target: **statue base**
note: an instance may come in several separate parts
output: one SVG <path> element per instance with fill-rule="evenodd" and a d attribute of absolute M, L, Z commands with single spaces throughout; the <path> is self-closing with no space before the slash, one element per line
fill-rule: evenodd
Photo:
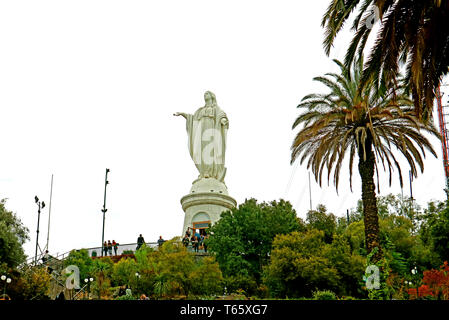
<path fill-rule="evenodd" d="M 232 209 L 237 205 L 236 200 L 229 196 L 226 185 L 222 182 L 213 178 L 202 178 L 193 182 L 193 184 L 189 194 L 181 198 L 181 204 L 185 214 L 182 237 L 184 235 L 188 228 L 197 229 L 205 229 L 218 221 L 222 212 Z"/>

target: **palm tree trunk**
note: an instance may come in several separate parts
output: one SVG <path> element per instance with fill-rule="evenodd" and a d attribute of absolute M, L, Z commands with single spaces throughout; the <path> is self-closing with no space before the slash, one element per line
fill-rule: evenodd
<path fill-rule="evenodd" d="M 375 189 L 374 178 L 375 159 L 372 147 L 372 139 L 369 137 L 365 140 L 366 156 L 365 160 L 362 146 L 360 146 L 358 151 L 359 159 L 358 167 L 362 182 L 362 193 L 363 213 L 365 232 L 365 239 L 367 251 L 369 254 L 376 246 L 378 250 L 373 257 L 373 262 L 379 261 L 382 257 L 382 252 L 380 247 L 378 213 Z"/>

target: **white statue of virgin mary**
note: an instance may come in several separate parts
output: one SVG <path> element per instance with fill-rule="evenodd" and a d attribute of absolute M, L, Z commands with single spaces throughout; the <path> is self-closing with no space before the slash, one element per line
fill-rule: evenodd
<path fill-rule="evenodd" d="M 200 174 L 198 179 L 205 178 L 215 178 L 223 183 L 226 172 L 225 162 L 226 138 L 229 122 L 225 113 L 218 107 L 215 96 L 212 92 L 208 91 L 204 93 L 205 105 L 197 110 L 193 115 L 185 113 L 178 112 L 173 115 L 178 116 L 183 116 L 186 120 L 186 125 L 188 136 L 188 146 L 190 155 L 196 166 Z"/>

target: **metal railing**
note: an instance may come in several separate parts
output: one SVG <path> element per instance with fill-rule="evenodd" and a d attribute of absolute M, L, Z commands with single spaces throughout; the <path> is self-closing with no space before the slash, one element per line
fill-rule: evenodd
<path fill-rule="evenodd" d="M 109 250 L 107 255 L 102 252 L 102 248 L 100 247 L 96 247 L 83 249 L 88 251 L 90 257 L 91 256 L 92 257 L 93 252 L 96 252 L 96 256 L 99 257 L 103 255 L 104 256 L 110 256 L 121 255 L 127 252 L 132 253 L 136 251 L 137 247 L 137 243 L 131 243 L 127 244 L 119 244 L 117 250 L 117 254 L 114 249 L 113 247 L 111 252 Z M 145 245 L 156 250 L 158 249 L 158 243 L 156 242 L 149 242 Z M 189 243 L 187 247 L 186 247 L 189 252 L 195 252 L 191 242 L 189 240 Z M 198 250 L 199 253 L 204 253 L 208 251 L 203 247 L 205 246 L 201 245 Z M 183 241 L 179 241 L 180 243 Z"/>
<path fill-rule="evenodd" d="M 27 259 L 26 260 L 21 266 L 22 267 L 32 265 L 40 265 L 45 263 L 42 260 L 42 259 L 45 255 L 44 253 L 40 253 L 37 257 L 37 263 L 35 263 L 35 257 L 31 257 Z M 64 260 L 72 250 L 70 251 L 68 251 L 61 254 L 57 253 L 56 255 L 49 255 L 49 258 L 52 259 L 60 260 Z"/>
<path fill-rule="evenodd" d="M 99 257 L 104 256 L 113 256 L 120 255 L 128 253 L 134 253 L 137 249 L 137 243 L 129 243 L 127 244 L 119 244 L 118 243 L 116 251 L 113 246 L 109 251 L 108 249 L 107 253 L 104 252 L 102 247 L 85 248 L 83 249 L 88 251 L 89 256 L 95 256 Z M 156 249 L 158 248 L 158 243 L 156 242 L 149 242 L 144 244 L 146 244 L 146 246 Z"/>

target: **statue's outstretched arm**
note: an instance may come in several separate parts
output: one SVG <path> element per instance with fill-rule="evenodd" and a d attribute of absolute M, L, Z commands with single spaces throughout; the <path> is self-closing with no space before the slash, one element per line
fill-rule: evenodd
<path fill-rule="evenodd" d="M 177 112 L 172 115 L 177 116 L 181 116 L 185 118 L 186 120 L 187 118 L 187 114 L 185 113 L 179 112 Z"/>

